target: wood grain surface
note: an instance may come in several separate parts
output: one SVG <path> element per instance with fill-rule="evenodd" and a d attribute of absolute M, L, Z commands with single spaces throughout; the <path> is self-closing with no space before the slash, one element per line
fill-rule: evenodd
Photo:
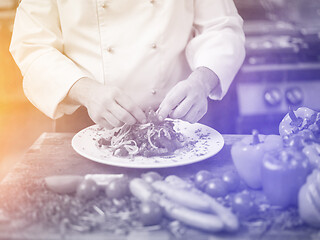
<path fill-rule="evenodd" d="M 74 134 L 72 133 L 43 133 L 29 149 L 21 160 L 0 184 L 0 196 L 4 197 L 12 197 L 14 202 L 14 196 L 10 196 L 10 192 L 20 187 L 22 183 L 43 178 L 47 176 L 71 174 L 83 175 L 93 173 L 123 173 L 127 174 L 131 177 L 139 176 L 143 172 L 149 171 L 149 169 L 130 169 L 110 166 L 97 163 L 80 156 L 71 148 L 71 140 Z M 1 217 L 0 220 L 0 239 L 27 239 L 40 240 L 59 239 L 75 239 L 79 240 L 86 239 L 98 240 L 107 239 L 127 240 L 164 239 L 176 239 L 165 230 L 151 231 L 135 231 L 125 236 L 97 232 L 82 234 L 77 234 L 73 233 L 62 237 L 59 233 L 39 228 L 31 224 L 25 231 L 15 231 L 15 226 L 12 222 L 6 229 L 1 228 Z M 214 175 L 219 176 L 228 169 L 234 168 L 230 154 L 230 148 L 233 143 L 241 139 L 243 135 L 224 135 L 225 145 L 221 151 L 215 156 L 206 160 L 191 165 L 169 168 L 157 169 L 157 171 L 164 176 L 174 174 L 183 177 L 191 176 L 200 170 L 205 169 L 212 171 Z M 320 238 L 319 234 L 316 230 L 310 229 L 291 231 L 266 232 L 262 234 L 256 228 L 251 231 L 240 231 L 234 234 L 216 234 L 214 235 L 190 230 L 187 235 L 187 239 L 201 239 L 205 240 L 224 239 L 230 239 L 234 240 L 243 239 L 268 239 L 272 240 L 281 239 L 316 239 Z"/>

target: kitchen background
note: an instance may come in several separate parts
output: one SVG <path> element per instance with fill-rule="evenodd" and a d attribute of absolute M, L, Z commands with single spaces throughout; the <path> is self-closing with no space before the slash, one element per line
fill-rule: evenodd
<path fill-rule="evenodd" d="M 254 127 L 262 133 L 277 133 L 279 122 L 287 111 L 290 105 L 296 107 L 303 105 L 320 111 L 320 0 L 235 0 L 240 14 L 245 19 L 246 46 L 247 56 L 243 65 L 225 98 L 220 102 L 210 102 L 208 113 L 201 121 L 223 133 L 233 133 L 248 134 Z M 11 36 L 17 0 L 0 0 L 0 181 L 23 153 L 37 138 L 43 132 L 53 131 L 53 122 L 32 106 L 25 97 L 22 90 L 22 78 L 19 71 L 8 50 Z"/>

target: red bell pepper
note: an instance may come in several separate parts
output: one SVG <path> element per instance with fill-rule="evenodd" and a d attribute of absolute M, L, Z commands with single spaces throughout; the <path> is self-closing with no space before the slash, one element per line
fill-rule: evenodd
<path fill-rule="evenodd" d="M 309 126 L 310 124 L 310 119 L 314 118 L 313 116 L 317 113 L 313 110 L 309 108 L 305 107 L 301 107 L 296 110 L 294 112 L 292 108 L 290 108 L 289 113 L 286 114 L 279 125 L 279 132 L 282 137 L 290 135 L 299 131 Z"/>
<path fill-rule="evenodd" d="M 291 205 L 296 205 L 297 203 L 298 193 L 300 188 L 305 182 L 307 177 L 310 172 L 309 162 L 305 155 L 302 153 L 289 148 L 286 148 L 282 150 L 274 153 L 266 153 L 263 159 L 261 174 L 262 176 L 262 184 L 263 190 L 269 201 L 272 205 L 276 205 L 285 208 Z"/>
<path fill-rule="evenodd" d="M 253 130 L 252 136 L 245 137 L 241 141 L 237 142 L 232 146 L 231 151 L 231 155 L 235 166 L 240 176 L 245 182 L 248 186 L 254 189 L 258 189 L 262 187 L 261 178 L 261 166 L 263 157 L 266 152 L 271 152 L 283 147 L 282 138 L 278 135 L 269 135 L 267 136 L 263 135 L 259 135 L 257 131 Z"/>

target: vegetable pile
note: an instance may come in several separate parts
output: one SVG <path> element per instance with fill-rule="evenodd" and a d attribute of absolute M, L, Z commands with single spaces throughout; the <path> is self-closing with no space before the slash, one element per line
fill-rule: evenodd
<path fill-rule="evenodd" d="M 262 189 L 262 193 L 266 196 L 269 205 L 286 209 L 294 208 L 296 212 L 298 209 L 300 217 L 304 222 L 313 226 L 320 227 L 320 213 L 319 209 L 320 199 L 320 184 L 319 180 L 320 158 L 320 113 L 305 107 L 301 107 L 294 111 L 291 107 L 279 125 L 279 131 L 280 135 L 259 135 L 255 129 L 251 137 L 247 137 L 233 145 L 231 151 L 233 162 L 241 177 L 248 187 L 254 189 Z"/>
<path fill-rule="evenodd" d="M 184 143 L 184 138 L 182 134 L 175 131 L 173 121 L 167 119 L 163 121 L 160 121 L 157 115 L 154 111 L 149 111 L 147 118 L 147 123 L 143 124 L 125 125 L 120 128 L 111 136 L 103 137 L 98 140 L 98 147 L 110 150 L 115 156 L 124 157 L 130 156 L 130 157 L 138 155 L 148 157 L 172 154 L 175 150 L 182 147 Z"/>
<path fill-rule="evenodd" d="M 0 196 L 0 227 L 6 217 L 11 220 L 25 220 L 17 228 L 26 227 L 31 223 L 42 225 L 47 229 L 52 228 L 63 236 L 70 233 L 107 232 L 118 234 L 127 234 L 133 230 L 141 229 L 145 230 L 162 229 L 167 230 L 180 239 L 184 239 L 183 234 L 185 229 L 197 230 L 207 234 L 224 234 L 223 236 L 256 230 L 256 238 L 263 236 L 266 231 L 306 229 L 310 226 L 320 229 L 320 113 L 303 107 L 295 111 L 291 109 L 279 126 L 280 135 L 261 135 L 255 129 L 251 135 L 232 145 L 231 154 L 235 166 L 219 174 L 206 170 L 200 170 L 185 180 L 173 174 L 165 177 L 156 172 L 146 172 L 132 179 L 122 174 L 113 175 L 59 176 L 51 176 L 39 181 L 22 181 L 19 189 L 10 188 L 11 196 Z M 127 156 L 139 155 L 168 154 L 181 145 L 182 137 L 174 131 L 172 121 L 158 122 L 151 113 L 149 125 L 145 128 L 141 125 L 125 126 L 110 139 L 99 140 L 100 144 L 104 141 L 115 141 L 121 139 L 117 148 L 113 149 L 115 155 L 120 154 Z M 148 137 L 139 142 L 140 134 L 148 134 Z M 133 146 L 139 148 L 138 152 L 133 151 Z M 147 141 L 148 147 L 142 147 Z M 165 153 L 158 149 L 167 149 Z M 171 143 L 177 141 L 177 146 Z M 167 139 L 160 145 L 164 138 Z"/>

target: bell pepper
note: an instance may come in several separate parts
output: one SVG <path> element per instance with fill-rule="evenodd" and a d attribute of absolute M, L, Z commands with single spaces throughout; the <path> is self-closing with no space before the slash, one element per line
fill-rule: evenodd
<path fill-rule="evenodd" d="M 320 144 L 314 143 L 315 144 L 308 145 L 304 147 L 302 151 L 308 158 L 310 163 L 313 168 L 317 168 L 320 169 Z"/>
<path fill-rule="evenodd" d="M 314 118 L 313 116 L 317 113 L 313 110 L 309 108 L 305 107 L 301 107 L 294 111 L 291 107 L 290 107 L 289 111 L 282 120 L 280 124 L 279 125 L 279 132 L 282 137 L 290 135 L 299 131 L 310 125 L 310 119 Z"/>
<path fill-rule="evenodd" d="M 293 149 L 289 148 L 285 148 L 280 151 L 272 153 L 268 153 L 264 155 L 261 172 L 262 180 L 262 184 L 263 190 L 270 204 L 279 206 L 285 208 L 292 205 L 297 205 L 298 193 L 300 188 L 305 182 L 307 177 L 310 172 L 310 169 L 308 160 L 304 154 L 298 151 L 294 151 Z"/>
<path fill-rule="evenodd" d="M 318 170 L 314 170 L 311 175 L 308 176 L 307 181 L 301 188 L 299 192 L 298 200 L 298 204 L 299 214 L 302 220 L 308 224 L 314 227 L 319 228 L 320 226 L 320 171 Z"/>
<path fill-rule="evenodd" d="M 234 144 L 231 149 L 231 155 L 235 166 L 240 176 L 248 186 L 254 189 L 258 189 L 262 187 L 261 176 L 261 166 L 263 157 L 266 152 L 271 152 L 283 147 L 282 138 L 278 135 L 269 135 L 267 136 L 258 134 L 259 131 L 253 130 L 252 135 L 244 138 L 240 141 Z"/>
<path fill-rule="evenodd" d="M 312 132 L 317 140 L 320 141 L 320 112 L 317 113 L 313 115 L 308 123 L 309 124 L 308 126 L 308 130 L 312 131 Z"/>

